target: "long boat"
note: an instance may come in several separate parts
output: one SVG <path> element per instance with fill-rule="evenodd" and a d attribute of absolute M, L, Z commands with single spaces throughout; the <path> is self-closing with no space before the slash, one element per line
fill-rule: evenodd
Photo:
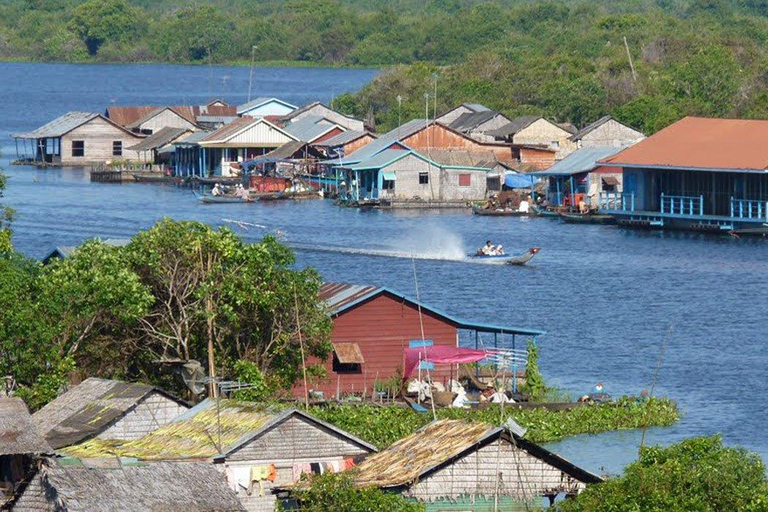
<path fill-rule="evenodd" d="M 196 198 L 201 202 L 207 204 L 214 204 L 237 203 L 246 203 L 253 202 L 252 198 L 247 199 L 239 196 L 215 196 L 207 194 L 202 194 L 195 192 Z"/>
<path fill-rule="evenodd" d="M 180 177 L 168 176 L 160 174 L 154 175 L 140 174 L 131 174 L 136 182 L 145 183 L 179 183 L 183 181 Z"/>
<path fill-rule="evenodd" d="M 208 178 L 200 177 L 194 177 L 190 180 L 197 183 L 207 185 L 216 185 L 214 184 L 226 185 L 242 183 L 243 181 L 242 177 L 206 177 Z"/>
<path fill-rule="evenodd" d="M 528 212 L 523 212 L 516 210 L 500 209 L 484 208 L 477 205 L 473 205 L 472 209 L 474 214 L 482 216 L 511 216 L 513 217 L 528 216 L 531 214 Z"/>
<path fill-rule="evenodd" d="M 479 260 L 485 260 L 497 262 L 510 265 L 524 265 L 533 259 L 535 255 L 541 251 L 541 249 L 537 247 L 533 247 L 524 253 L 519 255 L 509 255 L 505 254 L 499 255 L 492 255 L 474 254 L 468 255 L 472 258 Z"/>
<path fill-rule="evenodd" d="M 616 224 L 617 222 L 615 218 L 611 215 L 595 214 L 562 213 L 561 214 L 561 218 L 565 223 L 578 224 Z"/>
<path fill-rule="evenodd" d="M 559 212 L 546 209 L 535 206 L 530 206 L 535 215 L 541 217 L 556 219 L 560 218 L 560 214 Z"/>

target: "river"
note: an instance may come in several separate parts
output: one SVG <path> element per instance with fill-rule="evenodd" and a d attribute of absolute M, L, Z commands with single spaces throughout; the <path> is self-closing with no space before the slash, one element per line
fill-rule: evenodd
<path fill-rule="evenodd" d="M 38 258 L 57 245 L 74 245 L 89 237 L 128 237 L 165 216 L 225 225 L 230 218 L 255 225 L 236 229 L 250 239 L 274 232 L 296 246 L 299 264 L 315 266 L 327 280 L 383 285 L 415 295 L 411 259 L 375 256 L 386 251 L 453 258 L 473 249 L 490 237 L 516 252 L 535 245 L 544 248 L 531 267 L 516 268 L 416 259 L 420 296 L 430 305 L 473 320 L 546 329 L 540 340 L 540 367 L 549 383 L 577 393 L 587 392 L 600 380 L 612 396 L 650 388 L 664 338 L 672 328 L 655 391 L 679 401 L 684 418 L 673 427 L 648 429 L 646 443 L 667 444 L 692 436 L 722 433 L 727 444 L 742 445 L 768 459 L 768 442 L 762 434 L 768 415 L 768 363 L 766 311 L 768 300 L 768 269 L 764 242 L 682 234 L 625 231 L 615 227 L 567 225 L 545 219 L 476 217 L 460 211 L 404 212 L 366 212 L 339 208 L 327 201 L 272 204 L 200 205 L 187 189 L 160 185 L 90 183 L 86 171 L 7 166 L 14 152 L 9 133 L 32 129 L 71 109 L 103 111 L 107 104 L 202 103 L 214 96 L 235 103 L 244 101 L 249 69 L 221 67 L 0 64 L 0 145 L 5 153 L 0 163 L 11 177 L 3 202 L 17 210 L 14 241 L 20 251 Z M 375 70 L 256 68 L 253 96 L 274 95 L 299 104 L 360 88 L 376 74 Z M 636 457 L 641 432 L 633 431 L 572 438 L 549 447 L 588 470 L 617 473 Z"/>

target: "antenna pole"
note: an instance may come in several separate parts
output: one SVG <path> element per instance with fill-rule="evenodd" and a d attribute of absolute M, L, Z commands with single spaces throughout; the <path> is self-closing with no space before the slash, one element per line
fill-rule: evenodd
<path fill-rule="evenodd" d="M 636 84 L 637 81 L 637 77 L 636 73 L 631 54 L 629 49 L 627 39 L 624 35 L 623 40 L 624 44 L 628 58 L 630 66 L 633 79 L 633 80 Z"/>
<path fill-rule="evenodd" d="M 649 398 L 651 398 L 655 389 L 656 384 L 662 365 L 666 349 L 674 329 L 670 323 L 660 350 L 659 357 L 649 393 Z M 641 449 L 644 445 L 646 432 L 648 425 L 648 421 L 646 421 L 642 432 L 640 447 Z M 647 409 L 646 414 L 647 416 Z"/>
<path fill-rule="evenodd" d="M 294 292 L 295 312 L 300 348 L 301 357 L 302 361 L 302 367 L 304 386 L 305 410 L 308 410 L 309 405 L 308 392 L 308 385 L 306 368 L 305 355 L 301 330 L 298 307 L 298 303 L 297 292 L 294 284 Z"/>

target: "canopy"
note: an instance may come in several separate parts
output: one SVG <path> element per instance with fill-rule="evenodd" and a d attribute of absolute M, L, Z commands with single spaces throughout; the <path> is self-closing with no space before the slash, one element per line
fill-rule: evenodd
<path fill-rule="evenodd" d="M 419 365 L 420 361 L 427 361 L 434 364 L 462 364 L 476 362 L 484 359 L 488 356 L 488 352 L 484 350 L 473 349 L 442 346 L 424 346 L 426 347 L 411 348 L 405 349 L 405 358 L 404 379 L 407 379 Z"/>
<path fill-rule="evenodd" d="M 383 174 L 383 179 L 390 181 L 392 181 L 396 180 L 396 173 L 393 171 L 384 171 Z"/>
<path fill-rule="evenodd" d="M 509 188 L 515 189 L 516 188 L 532 188 L 538 179 L 537 177 L 529 174 L 507 173 L 505 177 L 504 185 Z"/>

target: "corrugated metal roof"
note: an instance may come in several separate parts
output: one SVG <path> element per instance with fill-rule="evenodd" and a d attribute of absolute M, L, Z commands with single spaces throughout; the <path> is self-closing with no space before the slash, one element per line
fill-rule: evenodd
<path fill-rule="evenodd" d="M 514 119 L 509 123 L 497 129 L 486 132 L 487 135 L 499 137 L 506 137 L 511 136 L 529 126 L 542 117 L 540 116 L 521 116 Z"/>
<path fill-rule="evenodd" d="M 156 149 L 171 143 L 186 133 L 191 132 L 191 130 L 184 128 L 180 128 L 164 127 L 146 138 L 139 143 L 126 149 L 134 151 L 148 151 Z"/>
<path fill-rule="evenodd" d="M 237 107 L 237 113 L 240 114 L 251 109 L 258 107 L 271 102 L 275 102 L 287 107 L 295 110 L 297 107 L 287 102 L 274 97 L 259 97 Z"/>
<path fill-rule="evenodd" d="M 225 125 L 214 131 L 207 134 L 207 136 L 199 140 L 199 142 L 218 142 L 225 141 L 245 129 L 262 121 L 261 119 L 256 119 L 249 116 L 244 116 L 244 117 L 236 119 L 230 123 Z"/>
<path fill-rule="evenodd" d="M 487 110 L 471 113 L 466 113 L 461 115 L 448 126 L 451 128 L 466 133 L 491 120 L 497 116 L 506 117 L 496 111 Z"/>
<path fill-rule="evenodd" d="M 380 292 L 381 288 L 374 286 L 351 285 L 353 284 L 327 282 L 322 285 L 320 290 L 319 297 L 326 305 L 331 315 L 339 313 L 345 309 L 350 305 Z"/>
<path fill-rule="evenodd" d="M 291 141 L 263 156 L 266 158 L 289 159 L 295 157 L 297 152 L 301 151 L 307 147 L 307 143 L 302 141 Z"/>
<path fill-rule="evenodd" d="M 477 103 L 463 103 L 462 105 L 474 111 L 474 112 L 478 112 L 490 110 L 489 108 L 481 104 Z"/>
<path fill-rule="evenodd" d="M 174 145 L 196 145 L 197 143 L 213 133 L 214 132 L 208 131 L 199 131 L 191 133 L 187 136 L 173 142 Z"/>
<path fill-rule="evenodd" d="M 498 164 L 498 160 L 496 156 L 492 151 L 476 152 L 460 149 L 453 149 L 439 150 L 431 149 L 426 154 L 431 160 L 439 164 L 449 166 L 463 166 L 487 168 L 493 168 Z"/>
<path fill-rule="evenodd" d="M 101 115 L 100 114 L 77 111 L 71 111 L 30 132 L 11 135 L 15 138 L 33 139 L 44 138 L 57 138 L 62 136 L 85 123 Z"/>
<path fill-rule="evenodd" d="M 111 106 L 106 109 L 106 114 L 109 119 L 122 126 L 126 127 L 135 125 L 140 120 L 147 119 L 156 112 L 169 108 L 188 121 L 196 124 L 198 116 L 232 117 L 237 117 L 237 110 L 235 106 L 221 105 L 205 105 L 203 106 Z"/>
<path fill-rule="evenodd" d="M 387 149 L 379 153 L 358 163 L 344 167 L 351 170 L 356 170 L 379 169 L 388 165 L 408 155 L 413 154 L 413 151 L 409 150 L 391 149 Z"/>
<path fill-rule="evenodd" d="M 197 117 L 198 123 L 219 123 L 226 124 L 238 119 L 238 116 L 218 116 L 206 115 L 202 115 Z"/>
<path fill-rule="evenodd" d="M 336 128 L 344 129 L 324 118 L 319 116 L 306 116 L 285 126 L 284 130 L 300 141 L 311 142 L 332 130 Z"/>
<path fill-rule="evenodd" d="M 355 151 L 350 157 L 344 158 L 337 164 L 342 166 L 359 163 L 372 157 L 388 148 L 393 144 L 402 140 L 418 132 L 434 122 L 430 120 L 429 125 L 425 119 L 414 119 L 382 135 L 361 148 Z"/>
<path fill-rule="evenodd" d="M 358 343 L 333 343 L 333 350 L 339 363 L 344 364 L 363 364 L 365 361 Z"/>
<path fill-rule="evenodd" d="M 335 136 L 315 144 L 316 146 L 327 147 L 331 147 L 342 146 L 367 135 L 376 138 L 374 135 L 367 131 L 349 130 L 341 133 Z"/>
<path fill-rule="evenodd" d="M 547 170 L 533 173 L 532 174 L 541 176 L 564 175 L 571 175 L 591 171 L 601 165 L 597 162 L 621 151 L 624 148 L 608 147 L 586 147 L 575 151 L 556 163 Z"/>

